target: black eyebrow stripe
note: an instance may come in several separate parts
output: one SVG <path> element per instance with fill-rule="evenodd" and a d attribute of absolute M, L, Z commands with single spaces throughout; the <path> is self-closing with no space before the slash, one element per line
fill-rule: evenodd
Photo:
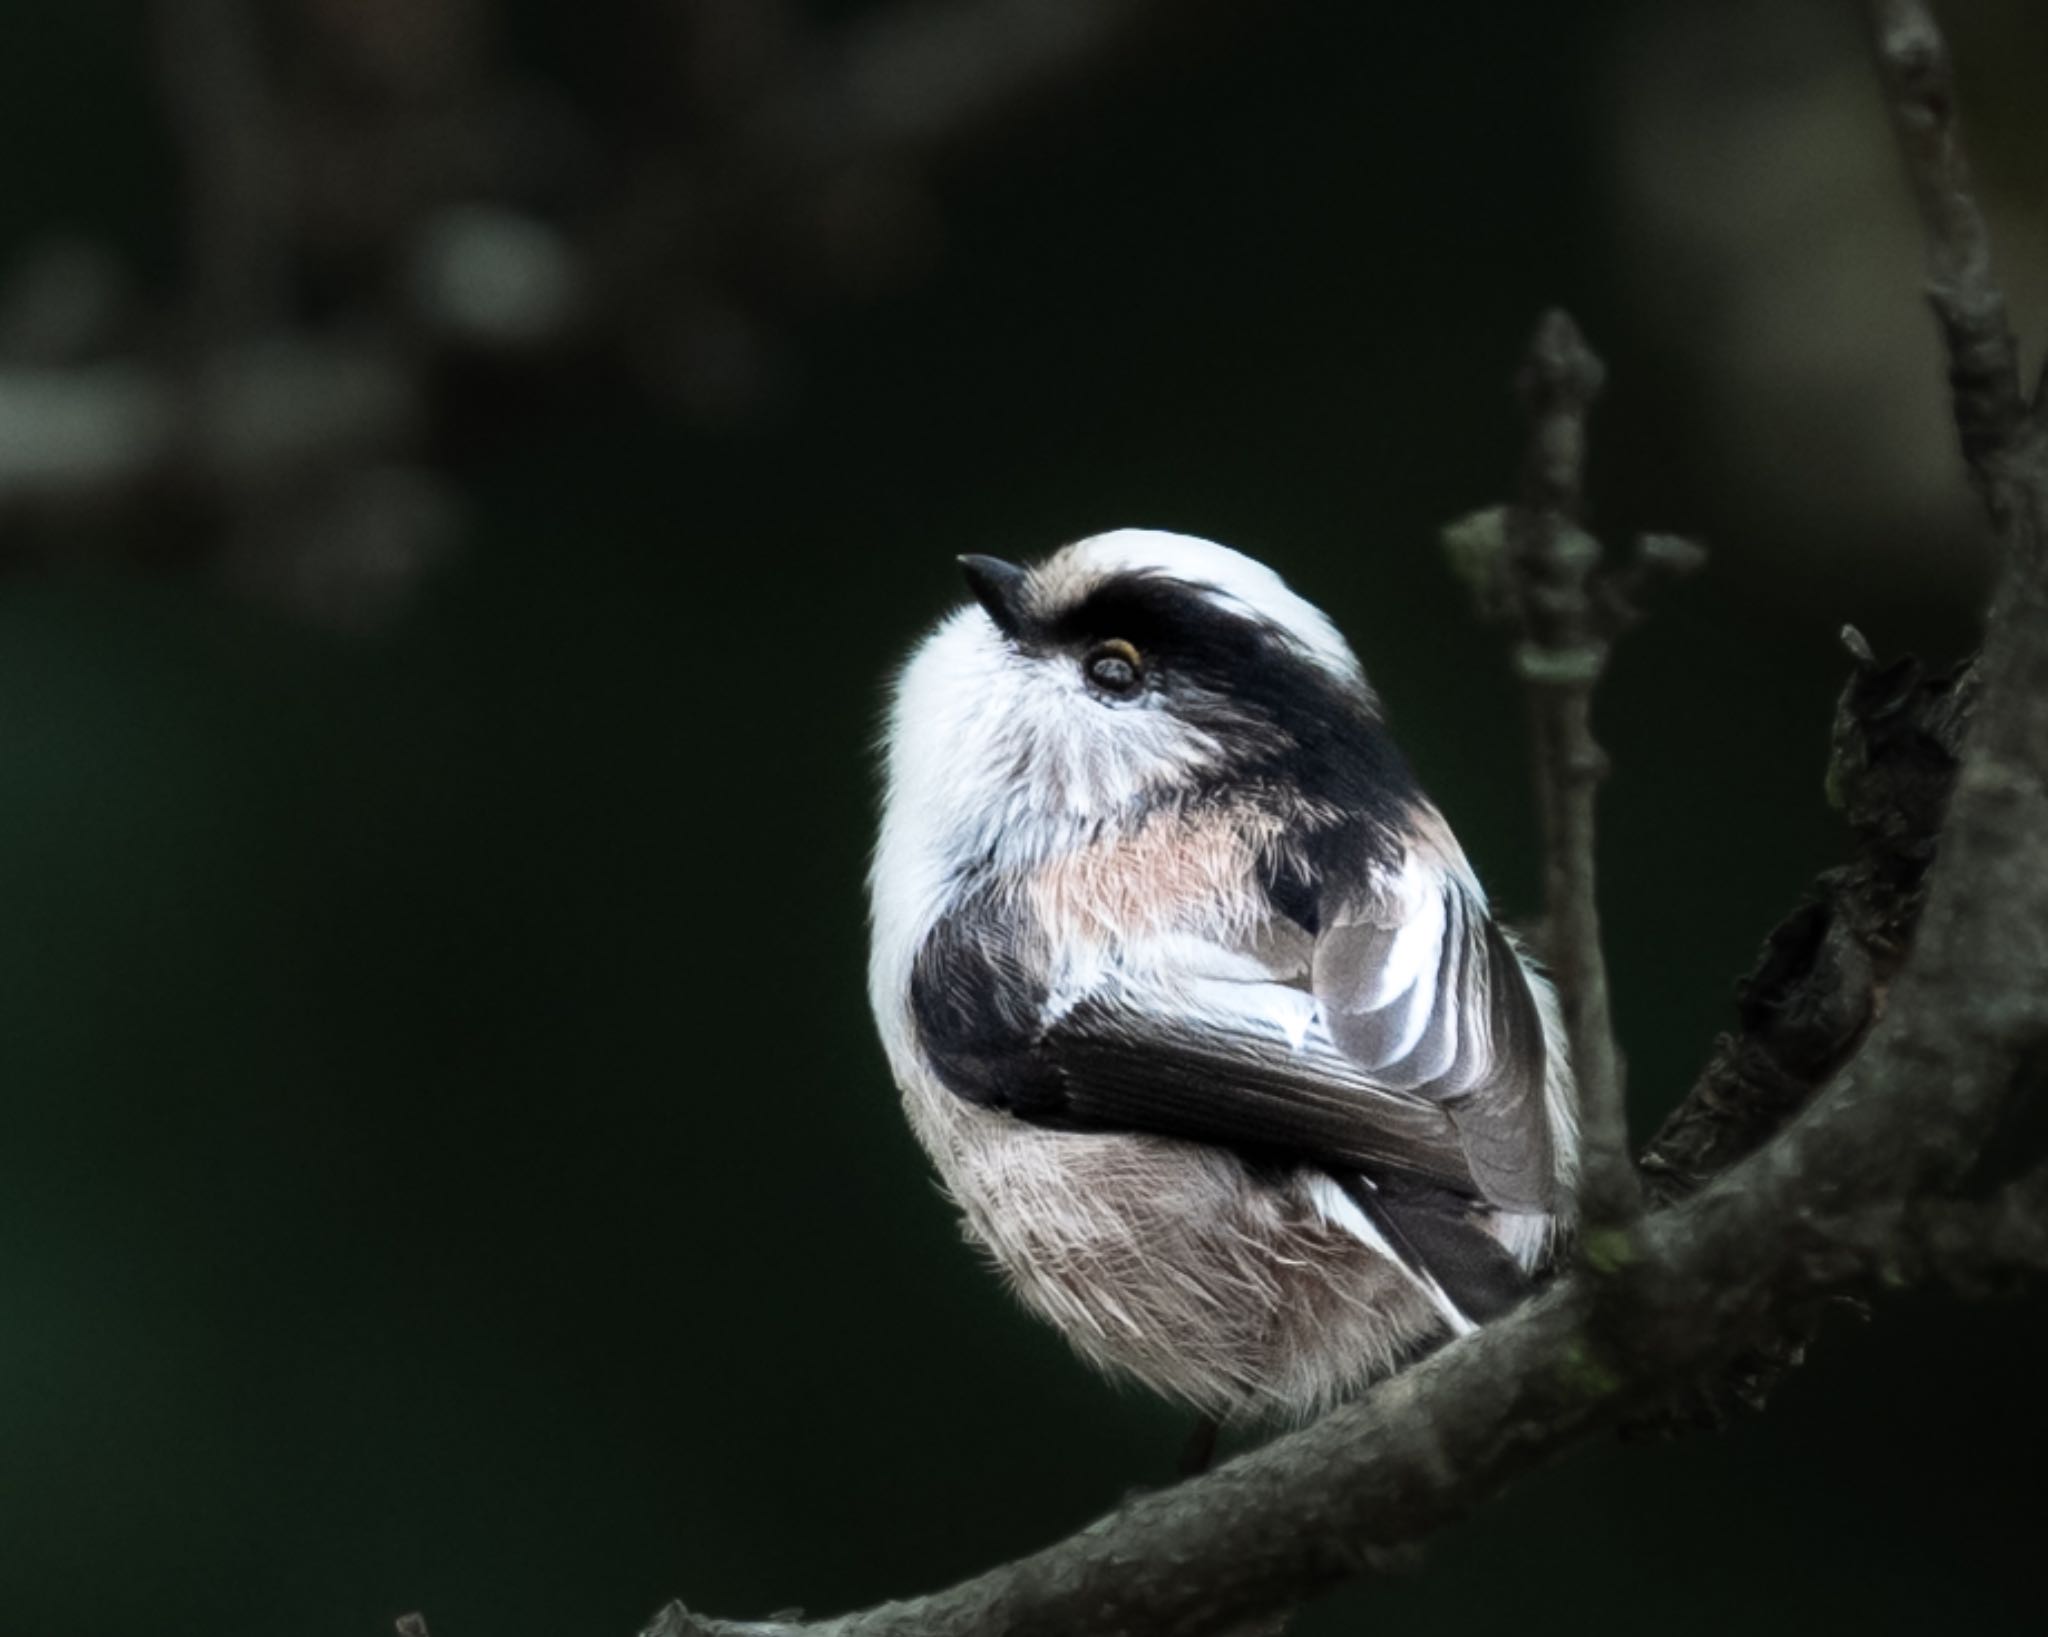
<path fill-rule="evenodd" d="M 1224 646 L 1247 653 L 1279 635 L 1252 616 L 1217 604 L 1218 587 L 1144 572 L 1118 574 L 1097 587 L 1074 606 L 1048 621 L 1046 631 L 1056 641 L 1104 640 L 1121 637 L 1142 647 Z"/>

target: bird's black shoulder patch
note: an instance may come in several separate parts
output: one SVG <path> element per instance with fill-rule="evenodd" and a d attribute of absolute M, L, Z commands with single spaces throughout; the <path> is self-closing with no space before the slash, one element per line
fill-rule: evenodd
<path fill-rule="evenodd" d="M 1322 928 L 1323 877 L 1303 854 L 1293 849 L 1270 849 L 1263 862 L 1261 883 L 1275 914 L 1293 923 L 1312 936 L 1318 935 Z"/>
<path fill-rule="evenodd" d="M 983 1106 L 1016 1109 L 1041 1103 L 1058 1093 L 1034 1052 L 1046 990 L 1030 948 L 1037 933 L 990 888 L 967 892 L 933 927 L 914 959 L 910 988 L 911 1009 L 923 1048 L 943 1084 L 956 1095 Z"/>
<path fill-rule="evenodd" d="M 1367 814 L 1347 814 L 1337 819 L 1297 818 L 1266 853 L 1261 863 L 1261 884 L 1275 914 L 1289 920 L 1313 936 L 1322 934 L 1330 906 L 1355 902 L 1368 892 L 1375 872 L 1399 868 L 1403 847 L 1394 819 Z"/>

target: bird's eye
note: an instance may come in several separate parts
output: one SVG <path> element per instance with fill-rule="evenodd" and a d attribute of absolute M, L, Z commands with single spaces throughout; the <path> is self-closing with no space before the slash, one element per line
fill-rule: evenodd
<path fill-rule="evenodd" d="M 1083 662 L 1084 673 L 1090 685 L 1099 692 L 1112 697 L 1125 698 L 1136 693 L 1143 682 L 1143 666 L 1141 656 L 1129 642 L 1112 640 L 1098 645 L 1089 651 Z"/>

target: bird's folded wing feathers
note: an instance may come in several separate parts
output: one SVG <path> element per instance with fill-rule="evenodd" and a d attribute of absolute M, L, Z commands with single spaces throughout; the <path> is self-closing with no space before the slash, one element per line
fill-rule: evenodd
<path fill-rule="evenodd" d="M 1219 944 L 1154 950 L 1160 982 L 1134 977 L 1148 962 L 1054 999 L 1014 916 L 972 899 L 933 932 L 913 985 L 913 1000 L 934 1066 L 956 1095 L 1044 1125 L 1068 1129 L 1149 1132 L 1336 1171 L 1399 1171 L 1482 1205 L 1542 1212 L 1554 1204 L 1553 1148 L 1544 1103 L 1544 1031 L 1520 961 L 1460 871 L 1411 858 L 1401 871 L 1354 874 L 1349 892 L 1327 891 L 1313 907 L 1317 933 L 1280 967 Z"/>
<path fill-rule="evenodd" d="M 1413 1095 L 1443 1109 L 1455 1125 L 1473 1180 L 1490 1203 L 1512 1210 L 1549 1210 L 1556 1202 L 1555 1158 L 1545 1099 L 1546 1058 L 1542 1019 L 1521 960 L 1461 873 L 1410 856 L 1405 868 L 1322 910 L 1312 963 L 1312 986 L 1332 1040 L 1357 1073 L 1374 1084 Z"/>
<path fill-rule="evenodd" d="M 1409 1092 L 1380 1087 L 1325 1042 L 1293 1043 L 1277 1032 L 1234 1026 L 1211 1013 L 1178 1016 L 1088 999 L 1066 1010 L 1040 1038 L 1039 1055 L 1055 1072 L 1012 1108 L 1019 1115 L 1082 1128 L 1135 1130 L 1217 1144 L 1279 1159 L 1309 1159 L 1334 1169 L 1394 1167 L 1466 1193 L 1473 1187 L 1458 1133 L 1446 1111 Z"/>

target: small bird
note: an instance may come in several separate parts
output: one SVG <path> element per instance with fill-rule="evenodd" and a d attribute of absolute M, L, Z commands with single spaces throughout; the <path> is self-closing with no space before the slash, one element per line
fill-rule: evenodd
<path fill-rule="evenodd" d="M 1194 536 L 1127 528 L 1079 540 L 1032 568 L 981 555 L 960 558 L 972 599 L 928 634 L 897 678 L 886 736 L 886 796 L 871 880 L 870 1000 L 911 1124 L 976 1239 L 1023 1302 L 1052 1322 L 1088 1360 L 1224 1422 L 1303 1418 L 1503 1310 L 1526 1292 L 1569 1219 L 1577 1161 L 1574 1091 L 1552 988 L 1495 920 L 1451 830 L 1417 785 L 1354 655 L 1328 618 L 1258 561 Z"/>

